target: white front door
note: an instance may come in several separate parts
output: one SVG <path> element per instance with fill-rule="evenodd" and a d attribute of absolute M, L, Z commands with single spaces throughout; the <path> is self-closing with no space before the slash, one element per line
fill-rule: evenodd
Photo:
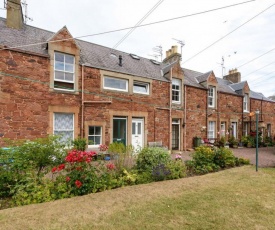
<path fill-rule="evenodd" d="M 132 144 L 135 149 L 136 150 L 143 147 L 143 141 L 144 125 L 144 121 L 143 119 L 139 119 L 135 118 L 133 119 L 132 120 Z"/>

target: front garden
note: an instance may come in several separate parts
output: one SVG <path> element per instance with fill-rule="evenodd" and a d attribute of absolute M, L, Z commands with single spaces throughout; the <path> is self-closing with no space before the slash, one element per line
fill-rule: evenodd
<path fill-rule="evenodd" d="M 8 207 L 39 203 L 104 191 L 121 187 L 126 186 L 148 183 L 155 181 L 169 180 L 215 172 L 220 170 L 246 164 L 250 164 L 248 160 L 235 157 L 230 149 L 220 148 L 198 147 L 192 156 L 191 160 L 183 162 L 179 154 L 174 160 L 166 149 L 157 147 L 146 147 L 142 149 L 137 153 L 133 150 L 132 146 L 125 146 L 120 143 L 113 143 L 108 146 L 99 146 L 102 151 L 96 152 L 83 150 L 83 145 L 78 144 L 82 141 L 73 142 L 77 144 L 71 149 L 67 149 L 60 143 L 56 137 L 48 137 L 48 138 L 11 144 L 10 149 L 0 149 L 0 209 Z"/>

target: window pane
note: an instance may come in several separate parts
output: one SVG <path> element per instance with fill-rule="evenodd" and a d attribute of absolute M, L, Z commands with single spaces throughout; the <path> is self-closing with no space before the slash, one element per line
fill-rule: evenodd
<path fill-rule="evenodd" d="M 116 89 L 127 90 L 127 80 L 118 79 L 106 77 L 104 79 L 104 87 L 112 88 Z"/>
<path fill-rule="evenodd" d="M 136 129 L 135 131 L 136 127 L 136 123 L 132 123 L 132 134 L 135 135 L 136 133 Z"/>
<path fill-rule="evenodd" d="M 64 54 L 58 53 L 56 51 L 55 56 L 55 61 L 62 62 L 64 62 Z"/>
<path fill-rule="evenodd" d="M 141 123 L 138 123 L 138 133 L 137 134 L 141 135 Z"/>
<path fill-rule="evenodd" d="M 95 145 L 100 145 L 101 143 L 101 137 L 99 136 L 95 136 Z"/>
<path fill-rule="evenodd" d="M 68 81 L 73 82 L 74 79 L 74 75 L 71 73 L 65 73 L 65 80 Z"/>
<path fill-rule="evenodd" d="M 70 55 L 65 55 L 65 62 L 70 64 L 74 64 L 74 56 Z"/>
<path fill-rule="evenodd" d="M 73 69 L 73 65 L 71 64 L 67 64 L 66 62 L 65 67 L 65 71 L 70 72 L 74 72 Z"/>
<path fill-rule="evenodd" d="M 62 80 L 64 80 L 64 72 L 55 71 L 55 79 Z"/>
<path fill-rule="evenodd" d="M 88 145 L 94 145 L 95 144 L 95 140 L 94 136 L 88 136 Z"/>
<path fill-rule="evenodd" d="M 94 135 L 95 131 L 95 127 L 93 126 L 89 126 L 89 135 Z"/>
<path fill-rule="evenodd" d="M 59 70 L 64 71 L 64 63 L 56 61 L 55 64 L 55 70 Z"/>
<path fill-rule="evenodd" d="M 55 113 L 54 118 L 54 124 L 55 130 L 73 130 L 74 127 L 73 122 L 73 114 L 57 113 Z"/>
<path fill-rule="evenodd" d="M 101 127 L 97 126 L 95 128 L 95 135 L 101 135 Z"/>
<path fill-rule="evenodd" d="M 148 92 L 147 87 L 147 85 L 142 85 L 134 84 L 134 92 L 143 93 L 147 93 Z"/>

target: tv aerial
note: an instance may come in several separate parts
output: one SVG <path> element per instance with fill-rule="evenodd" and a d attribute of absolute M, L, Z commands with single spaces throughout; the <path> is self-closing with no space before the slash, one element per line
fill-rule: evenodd
<path fill-rule="evenodd" d="M 177 41 L 177 43 L 181 45 L 181 61 L 182 59 L 182 49 L 185 44 L 184 40 L 178 40 L 180 39 L 171 38 L 176 41 Z"/>

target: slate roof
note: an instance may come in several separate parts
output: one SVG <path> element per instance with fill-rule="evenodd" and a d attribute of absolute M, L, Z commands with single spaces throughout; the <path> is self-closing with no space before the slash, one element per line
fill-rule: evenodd
<path fill-rule="evenodd" d="M 207 72 L 199 76 L 195 77 L 199 83 L 201 83 L 207 81 L 208 77 L 210 76 L 213 71 L 208 71 L 210 72 Z"/>
<path fill-rule="evenodd" d="M 247 81 L 243 81 L 238 83 L 233 83 L 230 85 L 232 89 L 234 89 L 236 91 L 242 90 L 243 89 L 246 82 Z"/>
<path fill-rule="evenodd" d="M 92 43 L 76 39 L 76 43 L 77 43 L 81 50 L 80 54 L 81 62 L 93 67 L 137 76 L 148 78 L 155 79 L 162 81 L 167 81 L 167 79 L 162 75 L 161 70 L 166 66 L 161 63 L 157 64 L 148 59 L 141 57 L 138 59 L 133 58 L 130 54 Z M 9 47 L 20 46 L 22 47 L 16 49 L 18 49 L 43 55 L 48 55 L 46 48 L 47 42 L 55 33 L 38 28 L 27 25 L 23 25 L 23 28 L 19 30 L 6 27 L 6 19 L 0 17 L 0 45 Z M 119 62 L 118 58 L 120 54 L 122 57 L 122 66 L 119 66 Z M 38 45 L 28 46 L 25 45 L 33 44 L 35 43 L 42 43 Z"/>
<path fill-rule="evenodd" d="M 273 102 L 275 102 L 275 101 L 270 99 L 266 97 L 261 93 L 250 90 L 250 97 L 255 99 L 268 101 Z"/>
<path fill-rule="evenodd" d="M 199 76 L 203 74 L 204 73 L 202 73 L 188 69 L 184 68 L 182 68 L 184 75 L 184 84 L 187 85 L 199 88 L 205 88 L 201 85 L 200 85 L 196 79 L 196 76 Z"/>

